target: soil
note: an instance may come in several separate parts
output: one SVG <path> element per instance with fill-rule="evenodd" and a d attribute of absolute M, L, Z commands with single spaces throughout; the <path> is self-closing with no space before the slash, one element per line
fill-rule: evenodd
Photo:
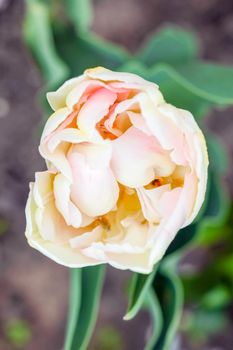
<path fill-rule="evenodd" d="M 6 334 L 6 326 L 14 319 L 26 320 L 30 325 L 32 336 L 24 350 L 57 350 L 62 349 L 68 297 L 68 270 L 50 261 L 27 245 L 24 235 L 25 224 L 24 209 L 28 191 L 28 183 L 33 180 L 35 171 L 43 170 L 44 164 L 38 153 L 38 128 L 40 124 L 42 112 L 37 99 L 38 93 L 43 84 L 38 70 L 22 39 L 22 28 L 25 6 L 23 0 L 0 0 L 0 170 L 0 215 L 8 224 L 8 230 L 0 236 L 0 350 L 14 350 L 14 346 L 9 344 Z M 233 64 L 233 2 L 229 0 L 146 0 L 95 0 L 95 13 L 93 29 L 103 37 L 126 46 L 129 50 L 134 51 L 139 47 L 146 36 L 163 25 L 169 23 L 176 23 L 193 30 L 199 35 L 202 49 L 202 57 L 223 63 Z M 124 289 L 129 273 L 109 268 L 99 315 L 97 330 L 110 325 L 118 330 L 122 337 L 122 350 L 142 350 L 144 341 L 144 330 L 148 321 L 147 315 L 143 313 L 134 321 L 125 323 L 121 320 L 126 307 Z M 231 120 L 233 108 L 223 111 L 215 111 L 209 116 L 208 125 L 224 143 L 231 156 L 233 152 L 233 124 Z M 210 344 L 208 349 L 232 349 L 233 338 L 224 333 L 216 342 L 213 348 Z M 230 179 L 233 173 L 227 175 L 229 192 L 233 193 Z M 97 340 L 92 342 L 90 349 L 98 349 Z"/>

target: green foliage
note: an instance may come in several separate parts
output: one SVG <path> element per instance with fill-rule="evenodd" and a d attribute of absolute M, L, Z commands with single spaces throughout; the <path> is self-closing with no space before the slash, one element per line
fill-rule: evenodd
<path fill-rule="evenodd" d="M 70 68 L 70 76 L 74 76 L 82 74 L 85 69 L 97 66 L 107 66 L 111 69 L 116 69 L 128 58 L 127 53 L 123 50 L 117 49 L 112 43 L 107 43 L 102 39 L 92 34 L 87 34 L 78 36 L 72 27 L 64 25 L 61 25 L 54 33 L 56 45 L 60 56 L 66 63 Z"/>
<path fill-rule="evenodd" d="M 187 62 L 197 57 L 198 51 L 198 43 L 197 39 L 193 33 L 183 30 L 178 27 L 166 27 L 154 34 L 153 34 L 136 56 L 142 62 L 149 66 L 153 65 L 156 63 L 167 63 L 173 65 Z"/>
<path fill-rule="evenodd" d="M 64 1 L 64 5 L 67 11 L 67 13 L 73 24 L 78 33 L 84 32 L 84 33 L 88 31 L 90 28 L 92 21 L 93 15 L 91 3 L 91 0 L 84 0 L 86 1 L 80 0 L 62 0 Z"/>
<path fill-rule="evenodd" d="M 158 341 L 163 327 L 163 316 L 160 304 L 157 296 L 153 288 L 151 287 L 148 291 L 145 301 L 145 305 L 149 312 L 150 312 L 152 320 L 151 330 L 149 336 L 145 345 L 145 350 L 151 350 Z"/>
<path fill-rule="evenodd" d="M 156 273 L 157 268 L 155 265 L 153 272 L 147 275 L 143 274 L 134 273 L 132 279 L 130 286 L 129 298 L 128 303 L 128 307 L 126 315 L 124 316 L 124 320 L 129 320 L 133 318 L 138 312 L 143 304 L 146 295 L 149 289 L 154 277 Z"/>
<path fill-rule="evenodd" d="M 170 349 L 173 338 L 179 325 L 180 320 L 182 311 L 183 298 L 182 287 L 179 279 L 174 272 L 167 268 L 165 269 L 161 268 L 154 281 L 153 286 L 156 292 L 161 309 L 162 313 L 163 325 L 162 329 L 158 338 L 151 349 L 156 350 L 166 350 Z"/>
<path fill-rule="evenodd" d="M 71 274 L 70 299 L 70 305 L 66 336 L 65 345 L 64 350 L 85 350 L 88 344 L 94 328 L 97 316 L 99 303 L 104 277 L 104 273 L 105 269 L 104 265 L 97 265 L 99 266 L 87 267 L 80 269 L 72 269 Z"/>
<path fill-rule="evenodd" d="M 31 339 L 32 335 L 32 333 L 31 329 L 29 325 L 26 321 L 14 319 L 8 322 L 5 327 L 5 336 L 9 343 L 13 346 L 17 348 L 25 348 L 25 347 Z"/>
<path fill-rule="evenodd" d="M 215 335 L 220 334 L 226 327 L 228 323 L 228 320 L 225 314 L 220 310 L 210 311 L 199 309 L 192 312 L 186 313 L 181 323 L 182 329 L 189 337 L 189 338 L 193 344 L 202 349 L 204 348 L 204 345 L 208 340 L 211 335 Z"/>
<path fill-rule="evenodd" d="M 119 349 L 123 350 L 125 349 L 124 342 L 122 336 L 119 331 L 115 328 L 110 326 L 105 326 L 100 329 L 97 334 L 96 339 L 96 345 L 94 346 L 94 350 L 119 350 Z"/>
<path fill-rule="evenodd" d="M 2 219 L 0 219 L 0 237 L 7 231 L 9 224 L 6 220 Z"/>
<path fill-rule="evenodd" d="M 24 24 L 24 36 L 26 41 L 28 45 L 31 49 L 41 69 L 42 73 L 44 77 L 47 82 L 47 85 L 51 88 L 57 87 L 63 80 L 67 78 L 68 73 L 68 69 L 67 67 L 57 54 L 56 49 L 54 45 L 53 36 L 51 29 L 50 18 L 50 14 L 48 5 L 39 0 L 27 0 L 27 13 L 26 18 Z"/>

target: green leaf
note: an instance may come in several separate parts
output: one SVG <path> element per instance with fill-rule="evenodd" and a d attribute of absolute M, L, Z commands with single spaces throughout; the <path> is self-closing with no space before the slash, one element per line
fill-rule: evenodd
<path fill-rule="evenodd" d="M 226 286 L 222 284 L 218 284 L 220 285 L 215 285 L 214 288 L 213 288 L 204 294 L 201 301 L 201 307 L 207 309 L 212 310 L 216 309 L 223 308 L 228 305 L 231 301 L 231 294 Z"/>
<path fill-rule="evenodd" d="M 58 53 L 69 67 L 71 72 L 72 77 L 82 74 L 85 69 L 98 66 L 103 66 L 107 68 L 115 70 L 123 64 L 129 57 L 128 53 L 120 47 L 119 47 L 104 40 L 93 34 L 77 35 L 72 27 L 68 26 L 59 27 L 61 28 L 55 28 L 55 41 Z"/>
<path fill-rule="evenodd" d="M 87 32 L 90 28 L 92 22 L 93 16 L 92 5 L 92 1 L 90 0 L 64 0 L 64 4 L 67 11 L 67 13 L 78 33 L 83 32 Z"/>
<path fill-rule="evenodd" d="M 194 90 L 200 93 L 205 98 L 217 103 L 222 104 L 233 104 L 233 66 L 226 66 L 218 64 L 199 62 L 194 62 L 189 64 L 181 66 L 177 69 L 178 73 L 192 85 Z"/>
<path fill-rule="evenodd" d="M 48 5 L 44 3 L 39 0 L 27 0 L 26 12 L 26 16 L 24 24 L 24 36 L 26 41 L 28 45 L 31 49 L 42 71 L 43 76 L 50 88 L 56 87 L 68 77 L 69 71 L 67 67 L 57 54 L 54 44 L 53 35 L 51 29 L 50 16 L 49 9 Z"/>
<path fill-rule="evenodd" d="M 219 237 L 221 235 L 221 231 L 220 227 L 225 223 L 229 209 L 230 204 L 228 196 L 219 176 L 211 171 L 209 171 L 209 188 L 206 209 L 205 207 L 204 217 L 202 221 L 200 221 L 198 229 L 197 238 L 197 243 L 204 245 L 208 245 L 214 243 Z"/>
<path fill-rule="evenodd" d="M 179 279 L 175 274 L 175 273 L 164 268 L 162 268 L 156 276 L 154 281 L 153 286 L 156 292 L 161 307 L 163 318 L 163 327 L 158 340 L 155 343 L 152 349 L 155 350 L 166 350 L 170 349 L 172 341 L 177 330 L 180 322 L 182 312 L 183 298 L 183 293 L 181 283 Z"/>
<path fill-rule="evenodd" d="M 156 63 L 165 63 L 174 64 L 187 62 L 193 59 L 197 56 L 198 50 L 198 45 L 196 36 L 191 32 L 185 31 L 177 27 L 166 27 L 157 33 L 153 34 L 146 44 L 139 52 L 137 56 L 139 60 L 140 60 L 147 65 L 150 66 Z"/>
<path fill-rule="evenodd" d="M 124 320 L 129 320 L 135 317 L 138 312 L 140 309 L 144 301 L 149 288 L 152 283 L 153 280 L 156 273 L 157 267 L 155 265 L 153 271 L 149 274 L 148 275 L 144 274 L 134 273 L 131 281 L 130 288 L 128 306 L 126 314 L 124 317 Z"/>
<path fill-rule="evenodd" d="M 161 84 L 170 79 L 171 81 L 175 80 L 180 85 L 195 95 L 207 101 L 221 105 L 228 105 L 233 103 L 233 68 L 229 66 L 223 66 L 214 64 L 199 62 L 192 63 L 176 66 L 175 68 L 166 64 L 157 64 L 150 69 L 150 79 L 160 85 Z"/>
<path fill-rule="evenodd" d="M 70 309 L 65 344 L 65 350 L 86 350 L 94 328 L 96 321 L 99 304 L 99 301 L 102 288 L 105 268 L 102 264 L 97 266 L 89 267 L 72 270 L 71 286 Z"/>
<path fill-rule="evenodd" d="M 150 313 L 152 318 L 152 322 L 151 333 L 148 338 L 144 350 L 149 350 L 153 349 L 154 344 L 158 341 L 163 325 L 163 318 L 160 304 L 159 303 L 157 296 L 152 287 L 148 290 L 147 297 L 145 303 L 146 307 Z"/>
<path fill-rule="evenodd" d="M 224 147 L 220 139 L 217 138 L 217 135 L 211 135 L 209 132 L 206 136 L 207 146 L 209 158 L 209 165 L 212 170 L 217 173 L 218 176 L 226 171 L 228 166 L 228 159 L 225 148 Z"/>
<path fill-rule="evenodd" d="M 185 246 L 190 243 L 193 238 L 195 237 L 197 230 L 197 224 L 195 223 L 192 224 L 184 228 L 179 231 L 174 239 L 169 246 L 165 254 L 165 256 L 167 256 L 173 253 L 178 250 L 182 249 Z"/>
<path fill-rule="evenodd" d="M 160 71 L 158 70 L 157 72 L 153 71 L 148 74 L 148 79 L 154 82 L 159 84 L 159 87 L 165 98 L 166 102 L 170 103 L 174 105 L 178 108 L 186 109 L 191 112 L 196 119 L 199 119 L 207 114 L 211 106 L 211 103 L 198 96 L 188 89 L 178 81 L 174 79 L 174 77 L 170 75 L 164 70 Z"/>
<path fill-rule="evenodd" d="M 199 309 L 194 312 L 188 314 L 184 320 L 184 324 L 182 327 L 185 332 L 195 347 L 199 343 L 199 348 L 203 349 L 203 343 L 208 341 L 211 335 L 215 336 L 224 332 L 229 324 L 228 315 L 221 310 L 216 310 L 212 311 Z"/>
<path fill-rule="evenodd" d="M 82 295 L 81 296 L 82 290 L 82 270 L 80 269 L 71 269 L 70 274 L 69 303 L 69 308 L 67 326 L 65 342 L 65 350 L 73 349 L 72 348 L 72 344 L 75 343 L 75 337 L 77 337 L 76 330 L 76 326 L 78 323 L 79 316 L 80 306 Z"/>
<path fill-rule="evenodd" d="M 146 66 L 141 62 L 136 60 L 130 59 L 130 60 L 126 62 L 121 66 L 117 69 L 118 71 L 123 72 L 127 72 L 137 74 L 145 79 L 149 79 L 148 74 L 148 70 Z"/>
<path fill-rule="evenodd" d="M 218 263 L 217 269 L 221 274 L 224 278 L 228 278 L 231 282 L 231 292 L 233 292 L 233 288 L 232 290 L 233 284 L 233 254 L 231 253 L 224 256 L 222 256 Z M 230 234 L 232 234 L 232 227 L 231 225 L 231 230 Z M 230 241 L 230 243 L 232 247 L 232 243 Z"/>

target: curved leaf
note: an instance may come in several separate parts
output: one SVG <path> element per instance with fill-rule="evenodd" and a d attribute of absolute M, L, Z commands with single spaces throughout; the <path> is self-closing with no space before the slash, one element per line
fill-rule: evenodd
<path fill-rule="evenodd" d="M 71 72 L 72 77 L 82 74 L 85 69 L 98 66 L 103 66 L 110 69 L 116 69 L 124 63 L 129 57 L 128 53 L 120 47 L 106 41 L 90 33 L 83 35 L 77 35 L 73 28 L 70 26 L 60 26 L 59 28 L 55 28 L 54 34 L 56 47 L 59 54 L 69 67 Z"/>
<path fill-rule="evenodd" d="M 198 52 L 198 44 L 196 36 L 192 33 L 177 27 L 167 27 L 152 35 L 146 43 L 144 47 L 140 50 L 137 56 L 139 60 L 146 64 L 146 65 L 150 66 L 156 63 L 164 63 L 175 64 L 180 63 L 187 62 L 193 59 L 197 56 Z"/>
<path fill-rule="evenodd" d="M 163 268 L 156 276 L 154 281 L 153 286 L 156 292 L 161 307 L 163 318 L 163 327 L 158 340 L 154 344 L 154 346 L 150 349 L 157 350 L 166 350 L 170 349 L 171 344 L 175 334 L 179 325 L 180 320 L 182 312 L 183 298 L 183 292 L 181 283 L 179 279 L 175 274 L 175 273 Z"/>
<path fill-rule="evenodd" d="M 199 119 L 207 114 L 212 104 L 204 99 L 198 96 L 183 85 L 179 81 L 175 80 L 173 76 L 168 75 L 166 71 L 159 71 L 156 73 L 152 71 L 152 74 L 148 74 L 148 79 L 153 81 L 159 84 L 159 87 L 165 98 L 166 102 L 170 103 L 174 105 L 179 108 L 185 109 L 191 112 L 195 118 L 195 119 Z"/>
<path fill-rule="evenodd" d="M 103 265 L 96 266 L 77 269 L 72 273 L 72 278 L 70 306 L 70 313 L 66 337 L 65 344 L 65 350 L 86 350 L 95 325 L 99 305 L 99 301 L 102 288 L 105 268 Z M 79 301 L 75 301 L 75 293 L 78 294 Z M 80 274 L 82 278 L 75 276 L 74 274 Z"/>
<path fill-rule="evenodd" d="M 82 270 L 80 269 L 71 269 L 70 273 L 69 304 L 69 308 L 66 333 L 65 346 L 64 345 L 65 350 L 72 349 L 72 345 L 75 341 L 76 333 L 76 326 L 78 322 L 80 307 L 82 294 Z"/>
<path fill-rule="evenodd" d="M 49 9 L 48 5 L 44 3 L 39 0 L 27 0 L 26 5 L 26 15 L 24 25 L 24 36 L 26 41 L 28 45 L 31 49 L 42 71 L 42 73 L 50 88 L 55 88 L 62 82 L 66 79 L 69 73 L 68 67 L 64 63 L 57 54 L 54 44 L 53 35 L 51 29 L 50 16 Z"/>
<path fill-rule="evenodd" d="M 159 84 L 160 85 L 167 80 L 174 80 L 182 86 L 197 96 L 203 99 L 216 104 L 228 105 L 233 103 L 233 68 L 229 66 L 223 66 L 214 64 L 199 62 L 193 62 L 193 63 L 176 66 L 175 68 L 166 64 L 157 64 L 150 69 L 150 74 L 151 80 Z"/>
<path fill-rule="evenodd" d="M 129 320 L 135 317 L 138 312 L 140 309 L 145 299 L 145 297 L 152 282 L 156 273 L 157 267 L 158 266 L 154 266 L 153 272 L 147 275 L 144 274 L 134 273 L 131 281 L 130 288 L 128 306 L 126 314 L 124 317 L 124 320 Z"/>
<path fill-rule="evenodd" d="M 197 241 L 199 244 L 208 245 L 214 242 L 218 238 L 221 233 L 220 227 L 223 225 L 227 218 L 227 215 L 229 211 L 230 205 L 230 201 L 222 182 L 221 181 L 219 175 L 210 172 L 209 177 L 210 188 L 208 200 L 208 204 L 207 204 L 203 219 L 200 223 L 198 229 L 197 237 Z"/>
<path fill-rule="evenodd" d="M 73 23 L 75 28 L 76 28 L 77 32 L 85 32 L 89 30 L 92 22 L 93 16 L 92 5 L 92 1 L 90 0 L 65 0 L 64 4 L 67 11 L 67 13 L 69 17 Z"/>
<path fill-rule="evenodd" d="M 144 350 L 152 350 L 154 345 L 158 340 L 163 326 L 163 319 L 161 307 L 158 300 L 157 296 L 152 287 L 148 290 L 146 301 L 145 299 L 145 301 L 146 307 L 150 313 L 152 318 L 152 322 L 151 333 L 148 338 L 145 346 Z"/>

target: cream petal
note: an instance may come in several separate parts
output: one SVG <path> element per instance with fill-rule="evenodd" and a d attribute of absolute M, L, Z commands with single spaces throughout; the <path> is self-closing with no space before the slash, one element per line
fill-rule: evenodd
<path fill-rule="evenodd" d="M 72 128 L 67 128 L 65 129 L 55 133 L 49 140 L 47 143 L 47 147 L 50 152 L 54 152 L 54 151 L 58 146 L 61 142 L 68 142 L 69 144 L 74 143 L 78 143 L 88 141 L 84 134 L 82 134 L 79 130 Z"/>
<path fill-rule="evenodd" d="M 61 108 L 52 114 L 48 119 L 45 125 L 41 138 L 41 142 L 58 128 L 68 117 L 72 111 L 70 109 L 66 108 Z"/>
<path fill-rule="evenodd" d="M 160 207 L 160 202 L 161 198 L 165 193 L 169 193 L 171 186 L 168 184 L 152 189 L 146 189 L 143 187 L 136 189 L 141 205 L 143 214 L 146 220 L 153 223 L 159 223 L 159 222 L 162 217 L 162 211 Z"/>
<path fill-rule="evenodd" d="M 161 197 L 159 202 L 160 212 L 163 219 L 168 219 L 173 213 L 178 202 L 182 192 L 182 188 L 181 187 L 177 187 L 169 191 L 165 192 Z"/>
<path fill-rule="evenodd" d="M 36 224 L 42 238 L 46 240 L 53 241 L 59 240 L 63 235 L 63 231 L 61 235 L 60 228 L 63 226 L 62 219 L 55 206 L 53 192 L 53 184 L 55 175 L 49 172 L 44 172 L 36 173 L 36 179 L 35 183 L 33 187 L 33 196 L 37 207 L 34 215 Z"/>
<path fill-rule="evenodd" d="M 150 88 L 152 91 L 153 89 L 158 91 L 158 86 L 154 83 L 148 81 L 137 75 L 132 73 L 122 72 L 115 72 L 102 67 L 98 67 L 90 69 L 89 69 L 84 72 L 84 75 L 92 79 L 98 79 L 98 80 L 107 82 L 111 83 L 111 86 L 124 88 L 129 88 L 131 89 L 136 87 L 144 89 L 145 88 Z M 125 84 L 120 84 L 117 82 L 122 82 Z"/>
<path fill-rule="evenodd" d="M 125 245 L 122 249 L 118 247 L 108 246 L 108 248 L 104 249 L 105 245 L 98 243 L 94 243 L 89 247 L 82 250 L 84 255 L 90 258 L 94 257 L 103 263 L 107 263 L 116 268 L 124 270 L 129 269 L 132 271 L 140 273 L 149 273 L 152 271 L 153 265 L 150 264 L 150 256 L 149 249 L 138 253 L 135 251 L 132 252 L 132 249 L 129 249 L 130 245 Z M 129 251 L 131 252 L 129 257 Z"/>
<path fill-rule="evenodd" d="M 72 248 L 83 249 L 89 246 L 94 242 L 98 241 L 101 239 L 103 232 L 103 228 L 100 226 L 98 226 L 89 232 L 86 232 L 70 239 L 69 242 Z"/>
<path fill-rule="evenodd" d="M 59 174 L 55 176 L 54 185 L 54 195 L 55 199 L 56 207 L 65 220 L 67 225 L 70 225 L 76 228 L 80 228 L 82 220 L 82 216 L 80 210 L 74 205 L 70 199 L 71 184 L 64 175 L 60 174 Z"/>
<path fill-rule="evenodd" d="M 58 239 L 59 233 L 63 235 L 63 242 L 65 242 L 64 237 L 68 243 L 70 238 L 78 234 L 78 230 L 73 230 L 70 232 L 69 228 L 64 226 L 64 221 L 61 219 L 57 220 L 56 214 L 50 217 L 53 213 L 51 206 L 52 202 L 52 198 L 50 192 L 51 183 L 55 175 L 47 171 L 36 174 L 36 185 L 37 189 L 34 189 L 35 184 L 31 183 L 30 186 L 30 191 L 27 202 L 26 209 L 26 215 L 27 223 L 25 235 L 26 235 L 29 244 L 36 249 L 49 258 L 62 265 L 70 267 L 81 267 L 95 265 L 102 263 L 95 259 L 87 257 L 80 252 L 71 248 L 69 244 L 61 243 L 62 241 Z M 36 212 L 43 210 L 48 213 L 47 214 L 44 221 L 43 215 L 41 225 L 45 224 L 46 224 L 46 231 L 41 232 L 40 230 L 41 226 L 39 228 L 36 223 Z M 49 190 L 49 195 L 46 195 L 46 190 Z M 48 231 L 52 228 L 52 234 Z M 56 230 L 56 236 L 53 234 Z M 35 195 L 37 200 L 35 202 Z"/>
<path fill-rule="evenodd" d="M 145 186 L 157 177 L 164 176 L 168 176 L 174 171 L 174 165 L 169 158 L 169 157 L 161 148 L 157 141 L 153 136 L 149 136 L 134 127 L 130 127 L 122 136 L 112 142 L 113 146 L 113 155 L 111 163 L 112 168 L 117 180 L 123 185 L 131 187 L 138 187 Z"/>
<path fill-rule="evenodd" d="M 74 145 L 72 147 L 69 152 L 70 155 L 72 152 L 76 152 L 82 154 L 85 158 L 85 159 L 91 168 L 96 169 L 104 169 L 109 166 L 110 161 L 112 156 L 112 146 L 110 141 L 109 140 L 105 140 L 104 142 L 99 144 L 87 143 L 87 142 Z"/>
<path fill-rule="evenodd" d="M 153 248 L 151 252 L 150 261 L 154 265 L 164 254 L 169 245 L 174 238 L 177 233 L 179 229 L 185 226 L 192 210 L 195 200 L 197 185 L 197 180 L 194 174 L 189 173 L 185 175 L 184 184 L 182 190 L 179 188 L 173 190 L 169 193 L 164 194 L 165 198 L 164 199 L 165 203 L 162 203 L 162 209 L 165 209 L 164 214 L 169 216 L 163 218 L 163 219 L 155 232 L 154 237 Z M 169 201 L 171 201 L 172 205 L 170 208 L 165 208 Z"/>
<path fill-rule="evenodd" d="M 57 147 L 55 152 L 50 152 L 46 144 L 41 144 L 39 147 L 39 151 L 42 157 L 46 160 L 47 164 L 49 170 L 56 170 L 56 169 L 66 176 L 71 182 L 72 180 L 72 173 L 70 167 L 70 166 L 67 160 L 66 155 L 69 149 L 69 144 L 64 142 L 63 142 Z"/>
<path fill-rule="evenodd" d="M 73 78 L 69 80 L 68 80 L 60 87 L 56 91 L 47 93 L 47 99 L 50 105 L 53 109 L 53 110 L 57 110 L 57 109 L 66 107 L 66 97 L 73 88 L 78 85 L 85 80 L 86 80 L 86 76 L 82 75 L 81 76 Z"/>
<path fill-rule="evenodd" d="M 78 152 L 74 150 L 68 154 L 68 159 L 72 170 L 73 178 L 73 182 L 71 190 L 71 196 L 72 200 L 82 212 L 88 216 L 94 217 L 105 214 L 114 208 L 118 198 L 119 190 L 117 183 L 112 172 L 109 167 L 97 168 L 92 168 L 84 154 Z"/>

